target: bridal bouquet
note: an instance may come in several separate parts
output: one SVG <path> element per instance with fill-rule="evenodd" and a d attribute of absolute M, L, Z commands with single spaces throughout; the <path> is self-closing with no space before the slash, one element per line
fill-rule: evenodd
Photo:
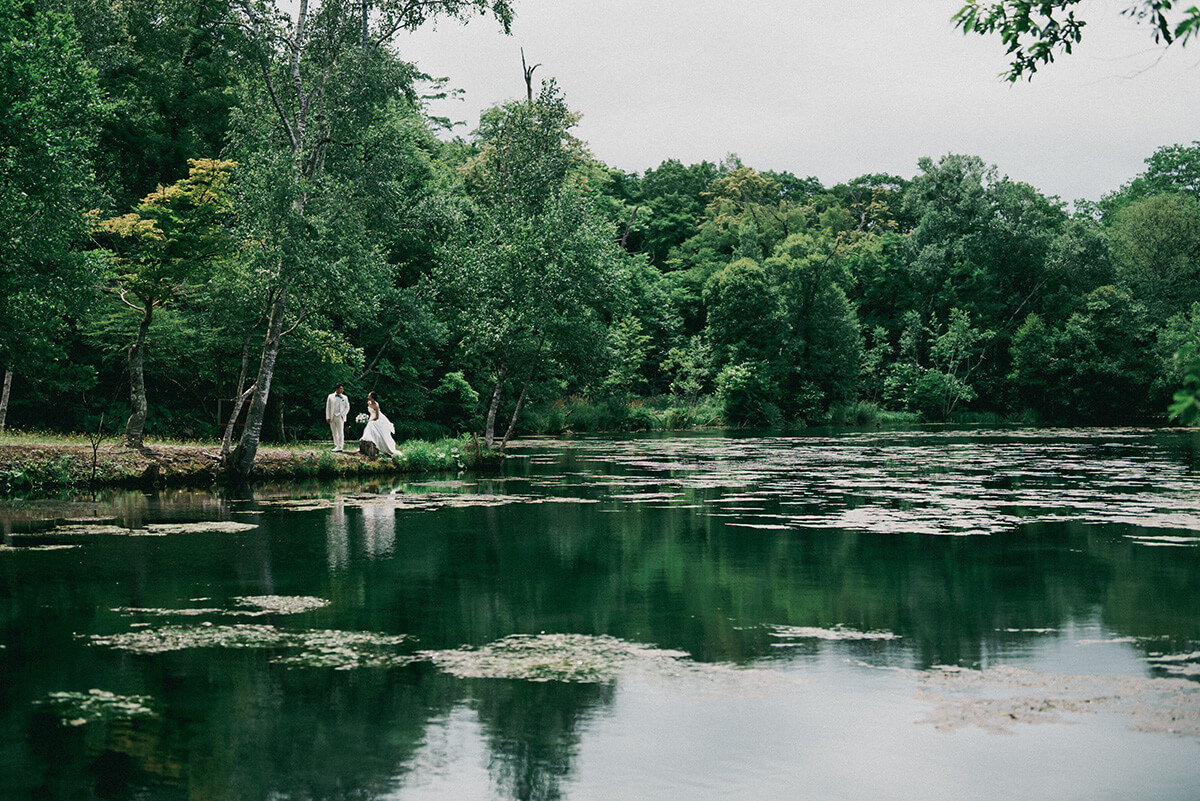
<path fill-rule="evenodd" d="M 357 415 L 355 419 L 358 424 L 365 424 L 368 422 L 369 418 L 368 414 L 364 412 Z"/>

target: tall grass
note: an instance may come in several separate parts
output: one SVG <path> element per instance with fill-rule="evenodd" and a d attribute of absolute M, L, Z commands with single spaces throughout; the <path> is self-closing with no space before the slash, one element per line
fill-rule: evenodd
<path fill-rule="evenodd" d="M 466 446 L 465 440 L 447 438 L 432 442 L 421 440 L 408 440 L 398 446 L 398 454 L 390 458 L 398 465 L 412 472 L 434 472 L 446 470 L 460 470 L 465 468 L 472 452 Z"/>

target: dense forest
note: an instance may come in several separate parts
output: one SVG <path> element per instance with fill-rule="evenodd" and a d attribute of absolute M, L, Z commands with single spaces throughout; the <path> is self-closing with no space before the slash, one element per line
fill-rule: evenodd
<path fill-rule="evenodd" d="M 373 389 L 402 433 L 421 437 L 474 430 L 499 446 L 516 432 L 729 425 L 790 427 L 887 419 L 1113 424 L 1160 421 L 1189 371 L 1178 355 L 1200 339 L 1200 142 L 1166 145 L 1147 155 L 1145 172 L 1096 201 L 1065 202 L 1007 177 L 975 155 L 951 154 L 921 159 L 911 176 L 870 174 L 830 187 L 811 177 L 755 169 L 735 157 L 689 165 L 671 159 L 638 175 L 608 168 L 572 133 L 579 114 L 553 79 L 536 86 L 514 66 L 516 100 L 493 106 L 468 136 L 425 110 L 446 85 L 396 54 L 396 35 L 441 17 L 493 16 L 506 30 L 514 12 L 508 0 L 303 1 L 288 14 L 251 0 L 0 0 L 0 218 L 5 221 L 0 268 L 0 367 L 5 368 L 0 426 L 57 431 L 109 431 L 138 447 L 146 435 L 221 438 L 229 463 L 247 473 L 259 441 L 326 437 L 322 398 L 343 381 L 358 413 Z"/>

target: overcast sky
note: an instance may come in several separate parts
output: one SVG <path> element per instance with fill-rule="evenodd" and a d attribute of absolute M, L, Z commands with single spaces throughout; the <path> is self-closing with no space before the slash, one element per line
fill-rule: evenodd
<path fill-rule="evenodd" d="M 876 171 L 914 177 L 919 157 L 960 153 L 980 156 L 1002 173 L 1064 200 L 1097 199 L 1134 177 L 1157 146 L 1200 140 L 1200 42 L 1187 48 L 1156 49 L 1147 29 L 1119 16 L 1124 0 L 1089 0 L 1080 12 L 1089 21 L 1082 45 L 1039 71 L 1030 82 L 1011 84 L 998 77 L 1008 65 L 1000 39 L 962 35 L 951 22 L 958 0 L 674 0 L 515 0 L 517 14 L 509 37 L 493 19 L 440 23 L 399 39 L 401 56 L 465 92 L 460 100 L 433 105 L 430 111 L 467 123 L 460 132 L 473 131 L 482 108 L 524 96 L 521 48 L 530 64 L 540 63 L 534 79 L 556 78 L 570 106 L 584 116 L 576 132 L 604 164 L 630 172 L 642 172 L 672 158 L 691 164 L 736 153 L 747 166 L 816 177 L 828 186 Z"/>

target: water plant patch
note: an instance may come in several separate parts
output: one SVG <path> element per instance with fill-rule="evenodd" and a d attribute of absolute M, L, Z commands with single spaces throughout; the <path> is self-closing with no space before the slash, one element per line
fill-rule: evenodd
<path fill-rule="evenodd" d="M 145 629 L 109 635 L 90 635 L 91 642 L 95 645 L 100 645 L 142 654 L 155 654 L 194 648 L 212 647 L 227 648 L 272 648 L 285 647 L 293 643 L 297 633 L 278 629 L 274 626 L 245 624 L 229 625 L 216 625 L 206 623 L 198 625 L 176 625 Z"/>
<path fill-rule="evenodd" d="M 120 614 L 146 616 L 197 616 L 220 615 L 250 617 L 272 615 L 283 615 L 300 614 L 329 606 L 330 602 L 326 599 L 309 596 L 291 596 L 267 595 L 265 596 L 242 596 L 233 599 L 235 604 L 234 608 L 202 607 L 158 608 L 136 607 L 118 607 L 111 610 Z M 211 599 L 199 598 L 192 601 L 205 601 Z"/>
<path fill-rule="evenodd" d="M 606 635 L 544 634 L 534 635 L 514 634 L 483 647 L 418 652 L 445 672 L 461 678 L 512 679 L 538 682 L 611 683 L 619 679 L 664 686 L 694 697 L 741 697 L 761 694 L 781 685 L 800 683 L 772 671 L 723 663 L 704 663 L 693 661 L 686 652 L 626 641 Z"/>
<path fill-rule="evenodd" d="M 289 614 L 298 614 L 322 608 L 330 605 L 330 601 L 322 598 L 310 596 L 291 596 L 267 595 L 265 596 L 244 596 L 235 598 L 236 603 L 243 608 L 234 613 L 246 615 Z"/>
<path fill-rule="evenodd" d="M 86 692 L 51 692 L 37 704 L 41 709 L 59 718 L 61 723 L 68 726 L 80 726 L 96 722 L 154 716 L 152 700 L 149 696 L 133 695 L 124 696 L 98 689 L 92 689 Z"/>
<path fill-rule="evenodd" d="M 1072 717 L 1087 714 L 1111 714 L 1126 717 L 1134 731 L 1168 733 L 1180 736 L 1200 737 L 1200 685 L 1185 678 L 1149 678 L 1137 676 L 1101 676 L 1053 674 L 1006 666 L 978 670 L 954 667 L 940 667 L 921 673 L 918 680 L 921 690 L 918 698 L 936 705 L 921 721 L 947 733 L 974 726 L 992 733 L 1011 734 L 1018 724 L 1069 722 Z"/>
<path fill-rule="evenodd" d="M 180 625 L 143 629 L 112 635 L 94 635 L 90 637 L 92 644 L 143 654 L 156 654 L 195 648 L 280 649 L 291 652 L 276 657 L 271 662 L 282 665 L 347 669 L 359 667 L 386 667 L 409 664 L 416 660 L 412 654 L 400 653 L 397 649 L 408 640 L 405 635 L 387 635 L 375 633 L 322 630 L 287 630 L 268 625 L 239 624 L 235 625 L 216 625 L 205 623 L 198 625 Z"/>
<path fill-rule="evenodd" d="M 778 625 L 770 627 L 771 636 L 784 640 L 813 639 L 840 641 L 888 640 L 898 639 L 899 635 L 884 631 L 860 631 L 838 626 L 831 628 L 807 627 Z M 779 643 L 776 645 L 785 645 L 791 643 Z"/>

